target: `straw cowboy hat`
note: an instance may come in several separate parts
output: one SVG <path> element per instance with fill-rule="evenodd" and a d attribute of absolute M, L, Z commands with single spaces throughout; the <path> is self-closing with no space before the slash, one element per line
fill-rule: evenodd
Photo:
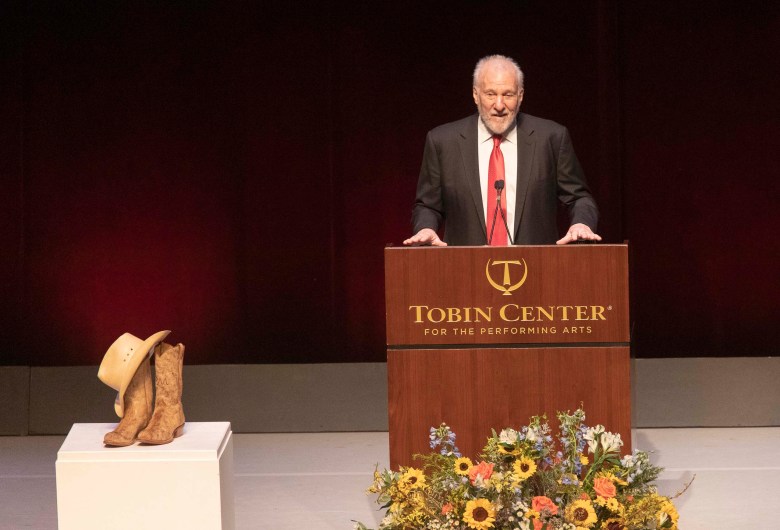
<path fill-rule="evenodd" d="M 110 346 L 103 359 L 98 372 L 98 378 L 104 383 L 118 392 L 114 406 L 116 414 L 121 418 L 124 414 L 124 395 L 127 388 L 141 363 L 153 353 L 154 347 L 165 339 L 171 330 L 165 330 L 156 333 L 145 340 L 140 339 L 129 333 L 124 333 Z"/>

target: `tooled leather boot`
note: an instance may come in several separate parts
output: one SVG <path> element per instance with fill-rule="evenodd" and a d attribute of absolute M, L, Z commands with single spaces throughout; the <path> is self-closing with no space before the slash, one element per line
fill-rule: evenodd
<path fill-rule="evenodd" d="M 148 356 L 139 366 L 124 394 L 124 411 L 122 419 L 115 430 L 106 434 L 104 438 L 104 444 L 108 446 L 122 447 L 131 445 L 135 442 L 137 434 L 147 425 L 152 415 L 153 391 L 150 366 L 150 360 Z"/>
<path fill-rule="evenodd" d="M 143 443 L 159 445 L 170 443 L 174 438 L 182 435 L 185 419 L 181 399 L 183 382 L 182 380 L 184 345 L 180 343 L 176 347 L 163 343 L 155 352 L 155 404 L 151 419 L 145 429 L 138 436 L 138 440 Z"/>

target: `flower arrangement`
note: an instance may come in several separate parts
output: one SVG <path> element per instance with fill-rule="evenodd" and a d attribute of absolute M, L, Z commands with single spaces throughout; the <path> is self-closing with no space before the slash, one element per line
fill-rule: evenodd
<path fill-rule="evenodd" d="M 461 455 L 455 444 L 455 435 L 446 424 L 430 430 L 430 447 L 436 451 L 427 455 L 414 455 L 423 462 L 422 468 L 404 467 L 397 471 L 375 471 L 373 483 L 366 494 L 378 494 L 377 502 L 387 511 L 378 530 L 489 530 L 584 530 L 588 529 L 631 530 L 678 529 L 679 515 L 670 498 L 659 495 L 652 483 L 663 469 L 651 464 L 647 453 L 639 451 L 620 457 L 620 449 L 623 444 L 620 435 L 605 431 L 604 426 L 589 427 L 584 424 L 585 412 L 580 408 L 572 414 L 559 412 L 560 433 L 555 443 L 545 416 L 534 416 L 528 425 L 518 430 L 507 428 L 489 438 L 477 463 Z M 355 530 L 369 530 L 364 524 L 356 523 Z"/>

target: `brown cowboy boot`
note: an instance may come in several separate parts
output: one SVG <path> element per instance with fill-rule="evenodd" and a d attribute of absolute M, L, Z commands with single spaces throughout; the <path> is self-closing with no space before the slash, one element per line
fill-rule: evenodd
<path fill-rule="evenodd" d="M 155 391 L 155 405 L 152 417 L 147 426 L 138 436 L 138 440 L 143 443 L 160 445 L 170 443 L 174 438 L 182 435 L 185 421 L 181 399 L 183 382 L 182 377 L 184 349 L 184 345 L 180 343 L 174 347 L 164 342 L 155 352 Z"/>
<path fill-rule="evenodd" d="M 139 366 L 124 394 L 124 413 L 120 422 L 115 430 L 106 434 L 104 438 L 104 444 L 108 446 L 125 447 L 133 444 L 139 431 L 146 427 L 152 414 L 153 392 L 149 356 Z"/>

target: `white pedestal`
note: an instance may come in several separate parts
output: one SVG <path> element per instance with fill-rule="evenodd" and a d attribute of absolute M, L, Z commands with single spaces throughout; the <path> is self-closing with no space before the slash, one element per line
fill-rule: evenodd
<path fill-rule="evenodd" d="M 102 442 L 104 435 L 115 428 L 115 424 L 74 424 L 58 453 L 56 471 L 58 518 L 60 530 L 185 529 L 234 530 L 233 486 L 233 454 L 232 433 L 229 422 L 186 423 L 183 435 L 169 444 L 157 446 L 136 444 L 122 448 L 106 448 Z"/>

